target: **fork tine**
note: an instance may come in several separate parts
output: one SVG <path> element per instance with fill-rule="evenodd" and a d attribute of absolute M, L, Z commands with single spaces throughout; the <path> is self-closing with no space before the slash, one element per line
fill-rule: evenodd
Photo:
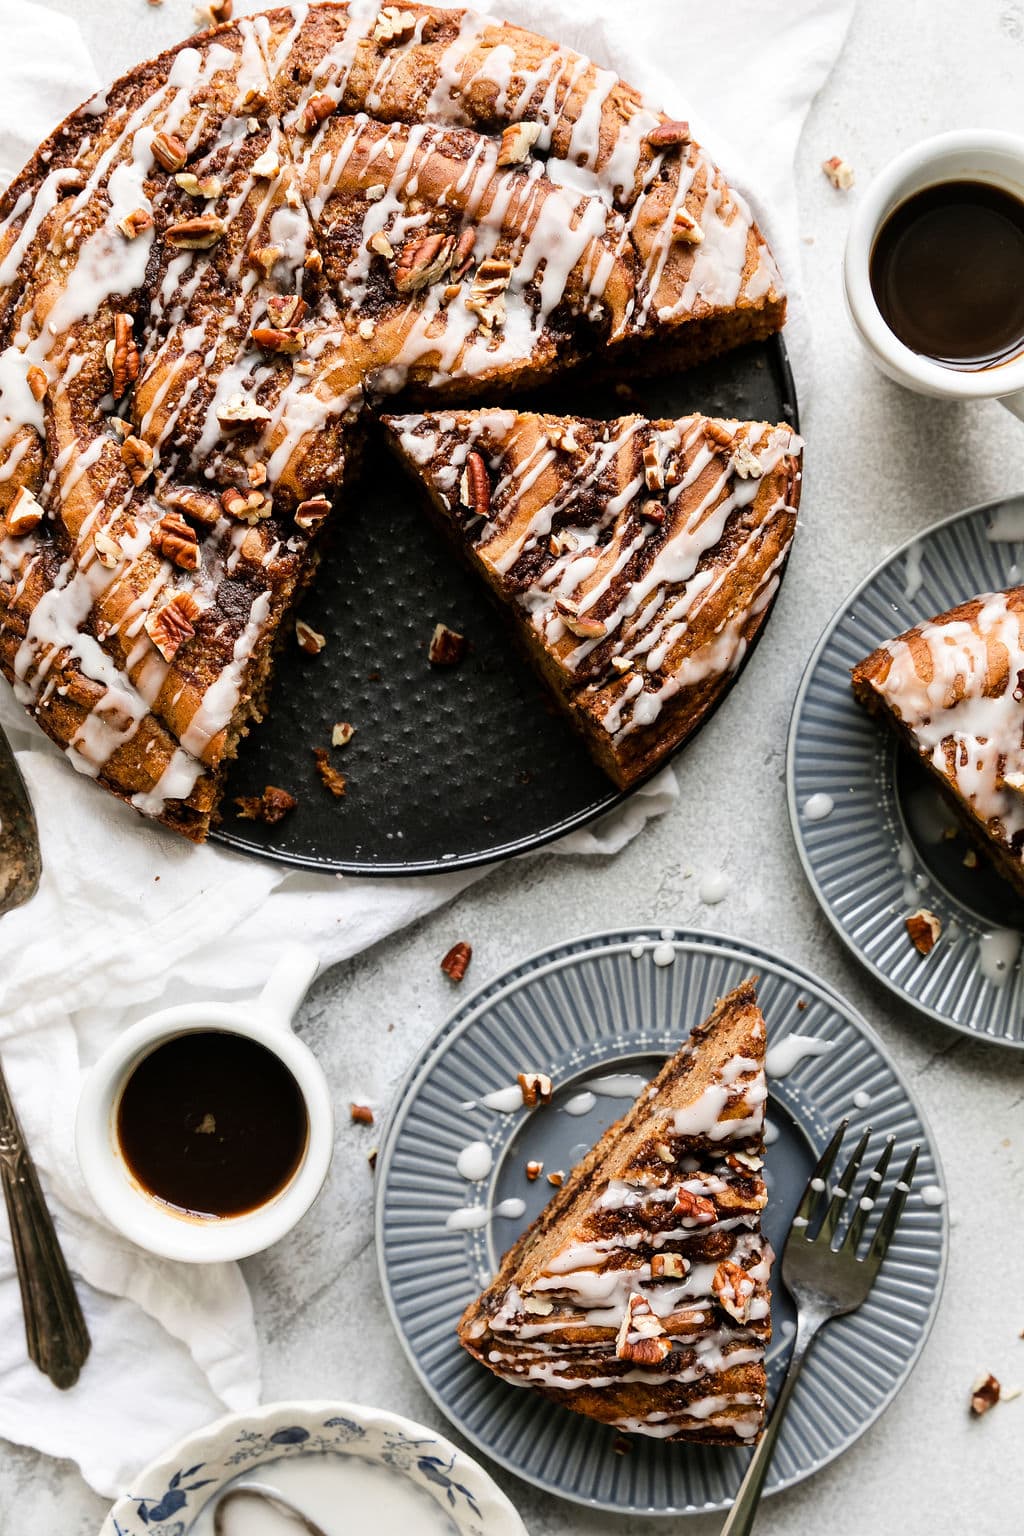
<path fill-rule="evenodd" d="M 858 1173 L 871 1133 L 872 1128 L 868 1127 L 857 1144 L 841 1176 L 831 1199 L 817 1240 L 823 1241 L 830 1246 L 835 1235 L 842 1212 L 846 1205 Z"/>
<path fill-rule="evenodd" d="M 869 1175 L 864 1197 L 859 1201 L 840 1250 L 851 1255 L 855 1254 L 871 1211 L 878 1198 L 883 1180 L 890 1161 L 896 1140 L 890 1136 L 886 1141 L 880 1156 L 873 1171 Z M 870 1200 L 871 1204 L 865 1204 L 865 1199 Z"/>
<path fill-rule="evenodd" d="M 848 1125 L 847 1121 L 843 1119 L 823 1153 L 811 1175 L 793 1219 L 793 1229 L 806 1228 L 825 1188 Z"/>
<path fill-rule="evenodd" d="M 880 1221 L 866 1259 L 873 1272 L 877 1272 L 884 1258 L 906 1202 L 914 1176 L 920 1148 L 916 1144 L 912 1150 Z"/>

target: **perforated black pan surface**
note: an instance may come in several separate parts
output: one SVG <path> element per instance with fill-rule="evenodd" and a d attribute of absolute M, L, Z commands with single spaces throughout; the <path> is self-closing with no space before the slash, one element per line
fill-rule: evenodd
<path fill-rule="evenodd" d="M 378 876 L 433 873 L 497 860 L 538 846 L 603 814 L 624 797 L 597 767 L 518 651 L 491 597 L 433 526 L 414 486 L 373 433 L 358 481 L 347 495 L 311 592 L 301 606 L 300 616 L 328 638 L 323 652 L 309 657 L 289 636 L 278 659 L 266 719 L 248 736 L 230 773 L 217 840 L 240 850 L 314 870 Z M 796 395 L 784 344 L 777 336 L 683 373 L 618 386 L 564 381 L 521 405 L 606 419 L 636 411 L 655 417 L 676 417 L 692 412 L 797 423 Z M 234 797 L 259 794 L 268 783 L 290 791 L 299 805 L 274 827 L 236 818 Z M 332 724 L 350 721 L 357 734 L 330 758 L 348 781 L 344 798 L 333 797 L 316 776 L 313 748 L 330 747 Z M 449 669 L 428 664 L 427 645 L 437 621 L 466 634 L 472 648 L 460 664 Z"/>

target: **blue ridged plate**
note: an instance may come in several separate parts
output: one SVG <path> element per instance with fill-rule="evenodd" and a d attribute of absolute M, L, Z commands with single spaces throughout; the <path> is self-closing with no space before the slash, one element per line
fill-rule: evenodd
<path fill-rule="evenodd" d="M 399 1092 L 377 1164 L 376 1238 L 382 1286 L 395 1327 L 421 1382 L 458 1431 L 499 1464 L 548 1492 L 618 1514 L 678 1515 L 726 1508 L 740 1482 L 750 1452 L 631 1438 L 629 1454 L 615 1453 L 616 1432 L 492 1376 L 459 1347 L 455 1331 L 460 1312 L 488 1280 L 506 1249 L 552 1194 L 547 1182 L 525 1180 L 527 1159 L 567 1171 L 629 1103 L 601 1095 L 582 1115 L 565 1109 L 597 1075 L 612 1073 L 650 1075 L 723 994 L 756 973 L 771 1046 L 792 1033 L 829 1043 L 825 1054 L 803 1057 L 788 1075 L 770 1080 L 769 1122 L 776 1135 L 768 1150 L 766 1231 L 779 1250 L 810 1170 L 836 1123 L 848 1117 L 851 1139 L 872 1124 L 871 1158 L 888 1134 L 896 1138 L 895 1170 L 916 1142 L 923 1149 L 915 1189 L 873 1294 L 859 1312 L 830 1326 L 814 1349 L 784 1423 L 766 1486 L 770 1494 L 807 1476 L 844 1451 L 883 1411 L 910 1373 L 935 1315 L 944 1276 L 947 1229 L 937 1154 L 925 1120 L 877 1036 L 832 990 L 783 960 L 751 944 L 685 929 L 629 929 L 572 941 L 527 959 L 468 998 L 423 1051 Z M 467 1105 L 533 1069 L 547 1072 L 557 1087 L 550 1107 L 507 1113 Z M 791 1346 L 794 1312 L 776 1277 L 768 1386 L 775 1392 Z M 492 1149 L 493 1169 L 472 1184 L 455 1167 L 460 1150 L 480 1139 Z M 448 1230 L 451 1212 L 478 1205 L 495 1213 L 477 1230 Z M 504 1217 L 494 1209 L 507 1201 L 523 1201 L 523 1213 Z"/>
<path fill-rule="evenodd" d="M 787 776 L 790 816 L 797 847 L 812 889 L 835 930 L 860 961 L 901 998 L 945 1025 L 1009 1046 L 1024 1047 L 1024 974 L 1016 958 L 1024 922 L 1024 902 L 982 857 L 974 864 L 972 849 L 919 762 L 856 703 L 850 685 L 850 669 L 886 640 L 976 595 L 1024 581 L 1024 541 L 992 536 L 1024 531 L 1024 495 L 959 512 L 889 555 L 844 603 L 820 639 L 806 669 L 794 707 L 789 738 Z M 943 928 L 932 953 L 922 958 L 908 936 L 905 919 L 919 907 L 934 912 Z M 807 811 L 823 804 L 825 795 L 835 807 L 824 819 L 812 820 Z"/>

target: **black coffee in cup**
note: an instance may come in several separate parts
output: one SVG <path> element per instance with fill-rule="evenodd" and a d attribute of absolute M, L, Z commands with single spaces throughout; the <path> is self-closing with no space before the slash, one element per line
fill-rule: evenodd
<path fill-rule="evenodd" d="M 122 1091 L 115 1121 L 121 1154 L 138 1184 L 151 1196 L 185 1215 L 231 1218 L 259 1208 L 286 1187 L 301 1164 L 308 1137 L 308 1118 L 304 1098 L 292 1073 L 274 1052 L 244 1034 L 212 1029 L 185 1033 L 159 1044 L 135 1066 Z"/>
<path fill-rule="evenodd" d="M 894 209 L 879 229 L 871 254 L 869 276 L 874 299 L 889 328 L 910 349 L 947 367 L 960 370 L 982 370 L 1010 360 L 1024 350 L 1024 201 L 995 184 L 966 180 L 950 180 L 920 190 Z"/>

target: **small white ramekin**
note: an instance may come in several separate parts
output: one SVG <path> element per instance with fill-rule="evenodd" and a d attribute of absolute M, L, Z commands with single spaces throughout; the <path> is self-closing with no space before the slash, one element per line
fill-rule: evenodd
<path fill-rule="evenodd" d="M 312 1204 L 325 1180 L 333 1149 L 333 1112 L 327 1080 L 311 1051 L 291 1030 L 292 1018 L 317 971 L 317 955 L 301 945 L 291 945 L 283 952 L 260 995 L 242 1003 L 197 1002 L 158 1011 L 126 1030 L 100 1057 L 83 1084 L 76 1120 L 76 1149 L 88 1190 L 108 1221 L 136 1244 L 162 1257 L 189 1262 L 216 1262 L 242 1258 L 267 1248 L 287 1233 Z M 187 1033 L 214 1030 L 230 1031 L 260 1043 L 275 1054 L 294 1076 L 308 1111 L 308 1139 L 302 1161 L 286 1186 L 272 1199 L 250 1212 L 231 1217 L 198 1218 L 179 1213 L 146 1192 L 133 1177 L 119 1148 L 116 1128 L 117 1106 L 125 1084 L 138 1063 L 160 1044 Z"/>

